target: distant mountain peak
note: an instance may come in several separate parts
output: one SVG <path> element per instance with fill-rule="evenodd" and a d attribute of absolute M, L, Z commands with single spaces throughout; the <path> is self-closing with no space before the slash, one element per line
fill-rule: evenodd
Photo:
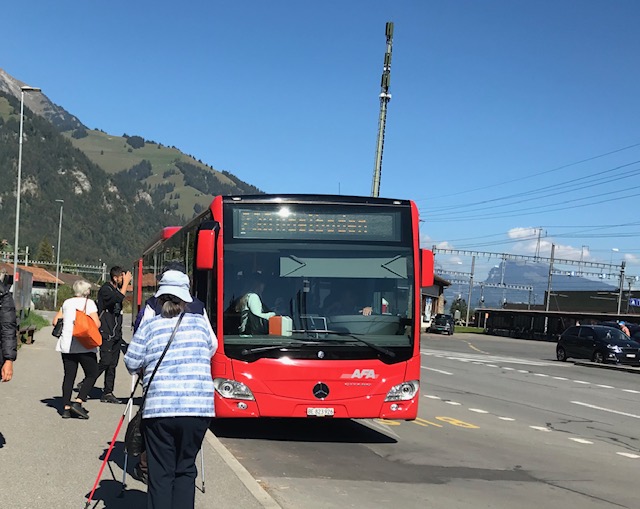
<path fill-rule="evenodd" d="M 85 127 L 78 118 L 66 111 L 65 109 L 49 100 L 47 96 L 42 92 L 30 92 L 24 94 L 24 103 L 26 107 L 39 116 L 43 117 L 56 127 L 60 132 L 69 131 Z M 21 100 L 21 87 L 27 84 L 13 77 L 0 67 L 0 90 Z"/>

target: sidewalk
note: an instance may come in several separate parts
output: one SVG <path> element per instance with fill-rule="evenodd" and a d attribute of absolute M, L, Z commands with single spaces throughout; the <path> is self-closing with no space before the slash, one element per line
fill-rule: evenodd
<path fill-rule="evenodd" d="M 22 345 L 19 351 L 12 382 L 0 384 L 0 490 L 3 508 L 12 509 L 83 509 L 93 486 L 125 405 L 102 403 L 97 399 L 89 399 L 85 405 L 90 412 L 90 420 L 62 419 L 58 413 L 61 406 L 62 364 L 50 326 L 36 332 L 32 345 Z M 276 508 L 280 507 L 218 440 L 212 433 L 208 432 L 203 445 L 204 473 L 201 468 L 201 456 L 197 458 L 196 509 Z M 93 497 L 90 508 L 126 509 L 146 507 L 146 486 L 127 475 L 126 490 L 122 493 L 124 455 L 123 446 L 125 421 Z M 116 396 L 125 401 L 131 391 L 131 377 L 127 372 L 121 358 L 116 378 Z M 124 337 L 128 342 L 131 336 L 130 327 L 124 324 Z M 128 472 L 138 460 L 129 458 Z M 96 386 L 100 388 L 104 382 L 102 376 Z M 99 396 L 100 390 L 93 389 L 92 394 Z M 205 489 L 202 493 L 203 472 L 205 479 Z M 80 368 L 76 382 L 82 377 Z"/>

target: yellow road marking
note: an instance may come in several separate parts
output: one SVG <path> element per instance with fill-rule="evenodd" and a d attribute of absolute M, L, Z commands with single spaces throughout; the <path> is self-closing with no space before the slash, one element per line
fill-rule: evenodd
<path fill-rule="evenodd" d="M 413 422 L 415 424 L 426 427 L 430 426 L 443 427 L 442 425 L 417 417 Z"/>
<path fill-rule="evenodd" d="M 375 419 L 377 422 L 391 426 L 399 426 L 401 423 L 401 421 L 392 420 L 382 419 Z"/>
<path fill-rule="evenodd" d="M 454 418 L 443 416 L 437 416 L 436 419 L 441 421 L 446 422 L 452 425 L 469 429 L 479 429 L 479 426 L 464 422 Z"/>

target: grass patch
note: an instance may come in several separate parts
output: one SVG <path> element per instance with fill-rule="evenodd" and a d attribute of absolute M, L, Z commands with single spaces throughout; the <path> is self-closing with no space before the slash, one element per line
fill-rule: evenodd
<path fill-rule="evenodd" d="M 471 333 L 484 334 L 484 329 L 479 327 L 456 326 L 455 328 L 455 332 L 458 333 Z"/>
<path fill-rule="evenodd" d="M 31 311 L 24 316 L 20 322 L 19 326 L 20 328 L 32 326 L 36 326 L 37 330 L 39 330 L 43 327 L 50 325 L 50 321 L 33 311 Z"/>

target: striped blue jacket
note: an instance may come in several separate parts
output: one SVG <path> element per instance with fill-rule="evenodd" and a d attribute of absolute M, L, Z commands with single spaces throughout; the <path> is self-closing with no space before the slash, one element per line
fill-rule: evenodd
<path fill-rule="evenodd" d="M 186 416 L 214 417 L 214 388 L 211 372 L 211 358 L 216 351 L 217 339 L 211 336 L 210 328 L 204 316 L 191 313 L 186 313 L 167 352 L 154 377 L 147 394 L 143 412 L 143 418 Z M 145 388 L 179 318 L 166 318 L 156 316 L 143 322 L 134 335 L 124 359 L 125 365 L 131 374 L 143 371 L 143 384 Z"/>

